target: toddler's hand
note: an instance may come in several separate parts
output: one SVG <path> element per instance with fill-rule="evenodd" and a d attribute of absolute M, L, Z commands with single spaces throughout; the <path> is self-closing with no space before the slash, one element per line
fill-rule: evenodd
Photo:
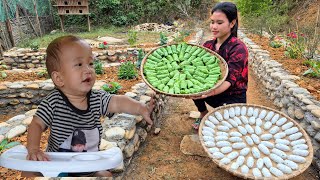
<path fill-rule="evenodd" d="M 142 109 L 141 114 L 148 124 L 152 125 L 153 123 L 154 122 L 150 119 L 152 118 L 150 117 L 153 110 L 155 106 L 154 100 L 153 96 L 150 101 L 145 105 L 144 105 Z"/>
<path fill-rule="evenodd" d="M 27 160 L 38 161 L 50 161 L 49 157 L 44 152 L 40 150 L 28 150 Z"/>

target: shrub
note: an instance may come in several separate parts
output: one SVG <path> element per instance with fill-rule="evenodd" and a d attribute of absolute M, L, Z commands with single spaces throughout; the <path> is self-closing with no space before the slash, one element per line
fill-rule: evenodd
<path fill-rule="evenodd" d="M 167 44 L 168 42 L 168 37 L 166 36 L 161 32 L 160 35 L 160 45 L 162 46 Z"/>
<path fill-rule="evenodd" d="M 102 62 L 100 60 L 96 59 L 95 61 L 94 59 L 94 65 L 95 73 L 98 74 L 104 74 L 104 71 Z"/>
<path fill-rule="evenodd" d="M 286 56 L 294 59 L 301 58 L 303 57 L 303 53 L 305 48 L 304 41 L 304 34 L 298 35 L 294 32 L 290 32 L 292 33 L 287 34 L 287 38 L 288 44 L 285 50 L 285 54 Z"/>
<path fill-rule="evenodd" d="M 137 32 L 132 30 L 131 30 L 129 31 L 128 32 L 128 43 L 131 45 L 129 46 L 133 46 L 137 41 Z"/>
<path fill-rule="evenodd" d="M 40 44 L 39 43 L 35 41 L 36 42 L 32 42 L 30 45 L 30 49 L 33 51 L 38 51 L 40 46 Z"/>
<path fill-rule="evenodd" d="M 131 61 L 122 61 L 120 67 L 119 66 L 118 77 L 120 79 L 133 79 L 137 77 L 138 75 L 137 71 L 133 62 Z"/>
<path fill-rule="evenodd" d="M 38 77 L 42 77 L 49 78 L 49 76 L 48 72 L 46 68 L 45 68 L 43 69 L 42 69 L 36 73 Z"/>
<path fill-rule="evenodd" d="M 138 52 L 136 66 L 138 68 L 140 68 L 141 64 L 142 61 L 145 55 L 143 50 L 141 49 L 139 49 Z"/>
<path fill-rule="evenodd" d="M 119 90 L 122 88 L 118 82 L 111 82 L 106 84 L 105 83 L 102 87 L 102 91 L 103 90 L 112 94 L 116 94 L 118 91 Z"/>
<path fill-rule="evenodd" d="M 309 67 L 309 69 L 303 73 L 304 76 L 308 76 L 320 78 L 320 61 L 311 60 L 307 60 L 304 62 L 304 66 L 305 65 Z"/>

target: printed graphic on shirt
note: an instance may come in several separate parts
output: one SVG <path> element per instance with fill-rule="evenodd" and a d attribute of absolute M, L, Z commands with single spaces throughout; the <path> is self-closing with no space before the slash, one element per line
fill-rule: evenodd
<path fill-rule="evenodd" d="M 77 129 L 63 142 L 58 151 L 61 152 L 83 152 L 94 151 L 98 151 L 99 139 L 99 132 L 97 128 L 91 130 Z"/>

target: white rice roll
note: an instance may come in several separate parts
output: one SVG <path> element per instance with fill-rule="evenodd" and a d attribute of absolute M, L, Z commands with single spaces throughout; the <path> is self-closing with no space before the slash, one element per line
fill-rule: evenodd
<path fill-rule="evenodd" d="M 253 147 L 251 151 L 254 158 L 255 157 L 257 159 L 261 157 L 261 155 L 259 149 L 257 147 Z"/>
<path fill-rule="evenodd" d="M 212 152 L 212 156 L 216 159 L 221 159 L 225 157 L 225 155 L 223 153 L 219 152 L 214 152 L 213 154 Z"/>
<path fill-rule="evenodd" d="M 309 155 L 309 151 L 307 150 L 294 149 L 292 152 L 295 156 L 296 155 L 300 156 L 305 157 Z"/>
<path fill-rule="evenodd" d="M 249 107 L 247 112 L 247 116 L 251 116 L 249 117 L 253 116 L 253 111 L 254 111 L 253 107 Z"/>
<path fill-rule="evenodd" d="M 211 121 L 206 120 L 204 123 L 205 123 L 205 125 L 213 129 L 216 127 Z"/>
<path fill-rule="evenodd" d="M 256 145 L 260 144 L 260 140 L 259 136 L 255 135 L 257 134 L 252 134 L 251 137 L 255 144 L 258 144 Z"/>
<path fill-rule="evenodd" d="M 272 175 L 269 170 L 270 169 L 268 169 L 264 167 L 263 169 L 262 167 L 262 173 L 264 177 L 268 178 L 272 177 Z"/>
<path fill-rule="evenodd" d="M 272 163 L 269 157 L 264 157 L 263 160 L 264 163 L 267 168 L 268 168 L 272 167 Z"/>
<path fill-rule="evenodd" d="M 226 136 L 215 136 L 215 140 L 218 141 L 227 141 L 228 139 L 228 137 Z"/>
<path fill-rule="evenodd" d="M 214 136 L 214 132 L 213 131 L 203 130 L 202 133 L 203 136 L 212 136 L 213 137 Z"/>
<path fill-rule="evenodd" d="M 240 119 L 236 116 L 235 118 L 234 116 L 234 122 L 235 120 L 238 125 L 242 125 L 242 123 Z"/>
<path fill-rule="evenodd" d="M 250 148 L 243 148 L 240 152 L 241 157 L 242 156 L 245 156 L 249 154 L 250 152 Z"/>
<path fill-rule="evenodd" d="M 283 163 L 284 160 L 279 156 L 273 153 L 271 153 L 269 157 L 270 157 L 270 159 L 277 163 Z"/>
<path fill-rule="evenodd" d="M 230 136 L 235 137 L 242 137 L 242 134 L 238 132 L 230 132 Z"/>
<path fill-rule="evenodd" d="M 272 123 L 269 121 L 267 121 L 264 125 L 263 127 L 265 130 L 269 130 L 272 126 Z"/>
<path fill-rule="evenodd" d="M 229 134 L 227 132 L 223 132 L 219 131 L 215 133 L 217 134 L 215 135 L 220 136 L 227 136 L 228 138 Z"/>
<path fill-rule="evenodd" d="M 248 174 L 249 170 L 248 166 L 244 165 L 242 166 L 241 167 L 241 173 L 246 174 Z"/>
<path fill-rule="evenodd" d="M 263 154 L 268 155 L 270 154 L 270 152 L 268 148 L 263 144 L 259 144 L 258 147 L 258 148 Z"/>
<path fill-rule="evenodd" d="M 246 106 L 242 106 L 244 107 L 241 107 L 241 114 L 242 116 L 246 116 L 247 114 L 247 110 Z"/>
<path fill-rule="evenodd" d="M 273 135 L 271 134 L 262 134 L 261 136 L 261 140 L 268 141 L 268 140 L 272 139 Z"/>
<path fill-rule="evenodd" d="M 269 148 L 273 148 L 274 146 L 275 145 L 271 142 L 267 141 L 261 141 L 262 144 Z"/>
<path fill-rule="evenodd" d="M 228 158 L 232 160 L 238 157 L 239 155 L 240 154 L 236 151 L 232 152 L 227 155 Z"/>
<path fill-rule="evenodd" d="M 244 124 L 248 124 L 249 122 L 248 118 L 245 116 L 240 116 L 240 118 L 243 123 Z"/>
<path fill-rule="evenodd" d="M 242 166 L 245 161 L 245 157 L 243 156 L 239 156 L 236 161 L 236 163 L 240 166 Z"/>
<path fill-rule="evenodd" d="M 247 159 L 246 165 L 251 169 L 254 165 L 254 158 L 251 156 L 250 155 Z"/>
<path fill-rule="evenodd" d="M 210 121 L 214 124 L 216 125 L 220 123 L 219 122 L 214 116 L 209 116 L 208 119 Z"/>
<path fill-rule="evenodd" d="M 249 146 L 253 146 L 254 144 L 254 143 L 251 137 L 249 136 L 245 136 L 245 139 L 247 143 Z"/>
<path fill-rule="evenodd" d="M 273 153 L 284 159 L 288 158 L 287 157 L 287 154 L 283 151 L 276 148 L 274 148 L 270 151 Z"/>
<path fill-rule="evenodd" d="M 240 116 L 241 112 L 241 110 L 239 106 L 236 106 L 235 109 L 235 114 L 236 116 Z"/>
<path fill-rule="evenodd" d="M 232 106 L 229 110 L 229 114 L 230 118 L 236 117 L 235 116 L 235 110 Z"/>
<path fill-rule="evenodd" d="M 262 128 L 261 130 L 260 126 L 255 126 L 255 132 L 257 135 L 261 135 L 262 133 Z"/>
<path fill-rule="evenodd" d="M 304 157 L 296 155 L 289 155 L 288 154 L 287 159 L 293 161 L 297 163 L 305 163 L 306 161 L 306 159 Z"/>
<path fill-rule="evenodd" d="M 252 172 L 254 176 L 259 178 L 262 177 L 261 171 L 257 168 L 253 168 L 253 171 Z"/>
<path fill-rule="evenodd" d="M 285 160 L 284 163 L 286 165 L 292 169 L 294 170 L 298 170 L 299 168 L 298 164 L 297 164 L 294 162 L 290 160 Z"/>
<path fill-rule="evenodd" d="M 290 151 L 290 147 L 286 145 L 277 143 L 276 145 L 275 143 L 275 148 L 280 149 L 278 150 L 286 151 L 284 152 Z"/>
<path fill-rule="evenodd" d="M 258 117 L 261 119 L 264 119 L 267 114 L 267 111 L 266 110 L 262 110 L 259 115 Z"/>
<path fill-rule="evenodd" d="M 293 146 L 300 144 L 305 144 L 306 142 L 306 140 L 304 139 L 300 139 L 298 140 L 293 141 L 290 143 L 292 147 Z"/>
<path fill-rule="evenodd" d="M 238 142 L 240 143 L 234 143 L 232 144 L 232 148 L 237 149 L 242 149 L 246 147 L 246 144 L 242 142 Z"/>
<path fill-rule="evenodd" d="M 230 129 L 234 127 L 230 124 L 230 123 L 226 121 L 222 121 L 221 124 L 224 126 L 226 126 Z"/>
<path fill-rule="evenodd" d="M 255 108 L 253 114 L 254 117 L 258 118 L 259 114 L 259 109 L 257 108 Z"/>
<path fill-rule="evenodd" d="M 309 147 L 305 144 L 299 144 L 294 146 L 293 145 L 293 149 L 307 150 L 308 148 Z"/>
<path fill-rule="evenodd" d="M 230 142 L 226 141 L 219 141 L 216 143 L 217 147 L 220 147 L 231 146 Z"/>
<path fill-rule="evenodd" d="M 275 167 L 272 167 L 269 169 L 271 173 L 277 177 L 283 176 L 283 172 Z"/>
<path fill-rule="evenodd" d="M 256 118 L 254 117 L 250 117 L 249 119 L 249 123 L 250 125 L 254 125 L 256 122 Z"/>
<path fill-rule="evenodd" d="M 220 112 L 216 111 L 215 113 L 214 111 L 214 114 L 217 119 L 217 120 L 222 121 L 223 119 L 223 117 Z"/>
<path fill-rule="evenodd" d="M 276 139 L 275 142 L 276 143 L 280 144 L 289 145 L 290 143 L 291 142 L 285 139 Z"/>
<path fill-rule="evenodd" d="M 231 169 L 235 171 L 239 168 L 239 164 L 238 164 L 235 162 L 233 162 L 230 167 Z"/>
<path fill-rule="evenodd" d="M 271 123 L 274 124 L 277 122 L 280 116 L 279 114 L 275 114 L 271 120 Z"/>
<path fill-rule="evenodd" d="M 256 126 L 262 126 L 262 124 L 263 124 L 261 119 L 260 118 L 256 118 L 255 120 L 256 122 Z"/>
<path fill-rule="evenodd" d="M 248 134 L 247 133 L 247 130 L 243 127 L 242 126 L 238 126 L 237 128 L 240 133 L 244 135 Z"/>
<path fill-rule="evenodd" d="M 229 158 L 225 157 L 223 158 L 219 161 L 219 165 L 220 164 L 226 165 L 230 163 L 231 161 Z"/>
<path fill-rule="evenodd" d="M 203 136 L 203 140 L 206 142 L 214 142 L 215 141 L 214 137 L 210 136 Z"/>
<path fill-rule="evenodd" d="M 210 127 L 205 126 L 204 128 L 203 126 L 203 130 L 208 131 L 212 131 L 214 134 L 214 129 Z"/>
<path fill-rule="evenodd" d="M 294 124 L 293 122 L 289 122 L 285 124 L 281 127 L 283 129 L 281 130 L 285 130 L 284 131 L 292 127 Z"/>
<path fill-rule="evenodd" d="M 217 125 L 217 129 L 220 131 L 221 131 L 227 132 L 231 129 L 226 126 L 220 126 L 222 125 L 218 126 Z"/>
<path fill-rule="evenodd" d="M 285 130 L 285 133 L 288 135 L 294 134 L 295 133 L 299 131 L 300 130 L 296 127 L 292 127 L 292 128 Z"/>
<path fill-rule="evenodd" d="M 228 146 L 224 147 L 223 147 L 219 150 L 224 154 L 226 154 L 231 152 L 232 151 L 232 147 Z"/>
<path fill-rule="evenodd" d="M 238 126 L 237 122 L 232 119 L 229 119 L 228 121 L 232 126 L 236 128 Z"/>
<path fill-rule="evenodd" d="M 291 134 L 289 137 L 289 141 L 290 140 L 292 141 L 297 140 L 303 136 L 304 135 L 300 132 L 296 132 L 298 133 Z"/>
<path fill-rule="evenodd" d="M 205 146 L 209 148 L 211 147 L 215 147 L 215 143 L 211 141 L 206 141 L 208 142 L 204 142 Z"/>
<path fill-rule="evenodd" d="M 269 111 L 266 116 L 265 119 L 266 121 L 270 121 L 274 114 L 274 112 L 273 111 Z"/>
<path fill-rule="evenodd" d="M 275 127 L 272 127 L 269 131 L 270 134 L 275 134 L 281 129 L 277 126 L 273 126 Z"/>
<path fill-rule="evenodd" d="M 257 168 L 262 169 L 264 164 L 264 162 L 262 158 L 260 158 L 258 159 L 256 165 L 257 163 Z"/>
<path fill-rule="evenodd" d="M 230 118 L 229 111 L 228 109 L 224 109 L 223 118 L 226 120 Z"/>
<path fill-rule="evenodd" d="M 208 148 L 208 151 L 212 154 L 216 152 L 220 152 L 218 148 L 216 147 L 211 147 L 213 148 Z"/>
<path fill-rule="evenodd" d="M 277 126 L 281 126 L 285 123 L 287 122 L 287 118 L 283 117 L 279 119 L 276 123 Z"/>
<path fill-rule="evenodd" d="M 282 132 L 278 132 L 280 133 L 276 133 L 274 136 L 275 141 L 276 139 L 280 139 L 286 136 L 286 133 Z"/>
<path fill-rule="evenodd" d="M 250 126 L 252 125 L 246 124 L 245 126 L 245 130 L 246 129 L 248 133 L 253 134 L 254 133 L 254 129 Z"/>
<path fill-rule="evenodd" d="M 242 138 L 238 137 L 231 137 L 230 136 L 229 141 L 234 143 L 243 142 Z"/>

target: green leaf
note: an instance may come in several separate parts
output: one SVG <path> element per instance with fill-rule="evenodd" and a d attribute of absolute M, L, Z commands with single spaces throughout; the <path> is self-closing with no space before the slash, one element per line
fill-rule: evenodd
<path fill-rule="evenodd" d="M 1 141 L 0 148 L 3 147 L 8 144 L 8 139 L 6 139 L 8 138 L 4 139 Z"/>
<path fill-rule="evenodd" d="M 8 144 L 4 146 L 4 149 L 8 149 L 17 145 L 20 145 L 22 143 L 18 142 L 12 142 L 8 143 Z"/>

